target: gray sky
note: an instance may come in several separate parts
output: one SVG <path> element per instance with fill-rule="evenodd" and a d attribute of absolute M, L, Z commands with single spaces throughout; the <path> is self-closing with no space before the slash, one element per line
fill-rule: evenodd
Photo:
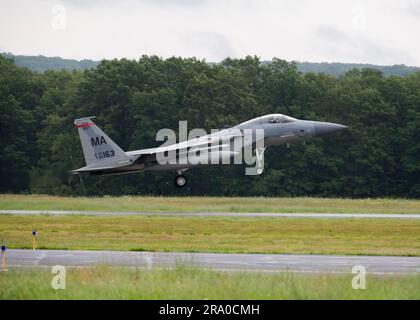
<path fill-rule="evenodd" d="M 217 62 L 227 57 L 243 57 L 247 55 L 257 55 L 264 60 L 278 57 L 286 60 L 371 63 L 378 64 L 403 64 L 420 66 L 420 0 L 262 0 L 97 0 L 90 1 L 76 0 L 51 1 L 47 0 L 0 0 L 0 52 L 11 52 L 15 54 L 56 56 L 79 59 L 126 58 L 136 59 L 143 54 L 154 54 L 164 57 L 176 56 L 204 58 L 208 61 Z"/>

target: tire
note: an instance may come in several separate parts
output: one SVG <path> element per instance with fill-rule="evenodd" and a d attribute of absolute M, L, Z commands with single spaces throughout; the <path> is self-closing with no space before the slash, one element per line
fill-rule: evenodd
<path fill-rule="evenodd" d="M 178 188 L 182 188 L 186 186 L 187 182 L 186 177 L 183 175 L 179 175 L 175 177 L 174 182 L 175 186 Z"/>

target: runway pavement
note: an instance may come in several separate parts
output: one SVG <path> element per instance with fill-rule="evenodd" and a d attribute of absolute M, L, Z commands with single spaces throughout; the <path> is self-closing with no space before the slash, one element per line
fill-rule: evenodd
<path fill-rule="evenodd" d="M 371 213 L 237 213 L 215 212 L 192 212 L 188 213 L 168 212 L 116 212 L 96 211 L 42 210 L 0 210 L 0 215 L 4 214 L 15 215 L 38 215 L 42 214 L 55 215 L 84 215 L 107 216 L 121 216 L 128 215 L 151 216 L 169 216 L 192 217 L 263 217 L 294 218 L 312 218 L 357 219 L 420 219 L 420 214 L 397 214 Z"/>
<path fill-rule="evenodd" d="M 7 253 L 7 263 L 11 269 L 14 266 L 27 266 L 44 267 L 56 265 L 71 266 L 91 266 L 101 264 L 105 264 L 113 266 L 142 267 L 146 268 L 161 267 L 174 267 L 177 263 L 198 266 L 208 269 L 260 271 L 273 272 L 281 271 L 329 273 L 351 273 L 352 267 L 356 265 L 363 265 L 368 273 L 383 274 L 389 274 L 420 273 L 420 257 L 369 256 L 344 256 L 322 255 L 295 255 L 273 254 L 233 254 L 199 253 L 153 252 L 95 251 L 67 250 L 39 250 L 9 249 Z"/>

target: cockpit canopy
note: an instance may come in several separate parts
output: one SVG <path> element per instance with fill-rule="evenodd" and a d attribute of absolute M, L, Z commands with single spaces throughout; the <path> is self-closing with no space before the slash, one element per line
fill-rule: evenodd
<path fill-rule="evenodd" d="M 240 128 L 241 129 L 246 128 L 250 128 L 264 124 L 290 123 L 293 122 L 298 121 L 297 119 L 281 114 L 271 114 L 267 115 L 252 119 L 242 123 L 236 126 L 236 128 Z"/>
<path fill-rule="evenodd" d="M 271 114 L 270 115 L 262 116 L 260 119 L 262 124 L 263 123 L 288 123 L 297 121 L 297 119 L 281 114 Z"/>

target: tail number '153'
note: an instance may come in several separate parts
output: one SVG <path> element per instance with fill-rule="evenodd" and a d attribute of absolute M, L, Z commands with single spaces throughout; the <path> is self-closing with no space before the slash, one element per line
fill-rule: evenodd
<path fill-rule="evenodd" d="M 115 155 L 115 154 L 114 150 L 111 150 L 102 152 L 95 153 L 95 155 L 96 159 L 100 159 L 114 157 Z"/>

